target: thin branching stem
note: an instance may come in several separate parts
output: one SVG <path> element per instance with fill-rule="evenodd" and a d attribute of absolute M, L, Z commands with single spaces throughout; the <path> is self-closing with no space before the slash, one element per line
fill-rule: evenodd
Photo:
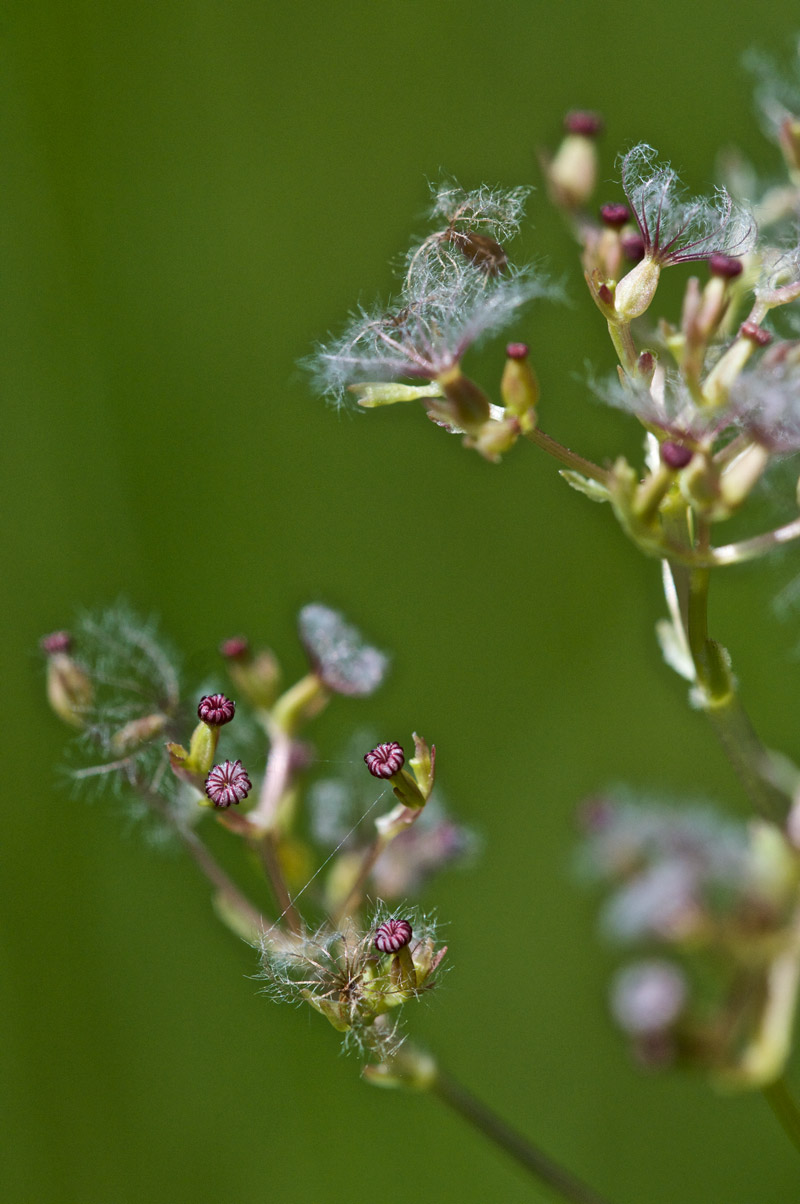
<path fill-rule="evenodd" d="M 606 1200 L 520 1134 L 451 1076 L 438 1070 L 430 1090 L 433 1094 L 512 1158 L 537 1180 L 545 1185 L 558 1197 L 573 1204 L 607 1204 Z"/>
<path fill-rule="evenodd" d="M 568 468 L 575 471 L 588 478 L 604 485 L 608 484 L 609 474 L 606 470 L 567 448 L 554 439 L 538 429 L 526 432 L 526 437 L 532 442 Z"/>
<path fill-rule="evenodd" d="M 800 1151 L 800 1108 L 789 1090 L 785 1077 L 781 1076 L 772 1083 L 762 1088 L 762 1093 L 784 1131 L 799 1153 Z"/>

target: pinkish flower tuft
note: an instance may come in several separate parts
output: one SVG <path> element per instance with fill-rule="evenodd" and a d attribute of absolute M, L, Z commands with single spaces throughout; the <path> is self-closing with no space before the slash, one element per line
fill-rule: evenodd
<path fill-rule="evenodd" d="M 409 922 L 404 920 L 391 919 L 381 924 L 377 929 L 375 934 L 374 943 L 377 949 L 384 953 L 396 953 L 410 942 L 412 935 L 412 928 Z"/>
<path fill-rule="evenodd" d="M 233 637 L 223 641 L 219 648 L 220 654 L 226 659 L 236 661 L 246 659 L 250 653 L 249 644 L 246 638 L 242 637 Z"/>
<path fill-rule="evenodd" d="M 390 778 L 400 771 L 404 764 L 404 752 L 400 744 L 396 742 L 382 743 L 363 757 L 371 775 L 378 778 Z"/>
<path fill-rule="evenodd" d="M 205 780 L 205 792 L 216 807 L 227 808 L 233 804 L 237 804 L 247 797 L 252 787 L 252 783 L 239 760 L 227 761 L 212 768 Z"/>
<path fill-rule="evenodd" d="M 47 655 L 53 655 L 59 653 L 66 653 L 70 651 L 72 646 L 72 637 L 67 631 L 57 631 L 43 637 L 40 641 L 40 649 Z"/>
<path fill-rule="evenodd" d="M 529 353 L 529 348 L 527 344 L 520 342 L 516 342 L 507 344 L 506 351 L 507 357 L 514 360 L 521 360 L 526 359 Z"/>
<path fill-rule="evenodd" d="M 676 471 L 686 467 L 693 457 L 693 451 L 688 447 L 675 441 L 667 440 L 662 443 L 660 447 L 661 460 L 670 468 Z"/>
<path fill-rule="evenodd" d="M 204 696 L 201 700 L 198 707 L 198 718 L 210 727 L 219 727 L 228 723 L 234 718 L 235 710 L 235 703 L 222 694 L 216 694 L 209 696 Z"/>
<path fill-rule="evenodd" d="M 602 132 L 604 123 L 601 115 L 595 112 L 582 110 L 573 110 L 566 114 L 563 121 L 563 128 L 566 133 L 582 135 L 588 137 L 595 137 Z"/>

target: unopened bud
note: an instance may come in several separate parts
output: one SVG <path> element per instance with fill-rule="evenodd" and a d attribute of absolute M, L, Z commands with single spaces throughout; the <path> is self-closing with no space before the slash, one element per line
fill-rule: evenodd
<path fill-rule="evenodd" d="M 743 265 L 740 259 L 720 253 L 716 253 L 709 258 L 708 263 L 709 269 L 712 275 L 718 276 L 727 279 L 733 279 L 739 276 L 743 270 Z"/>
<path fill-rule="evenodd" d="M 602 206 L 599 212 L 601 220 L 605 225 L 614 229 L 619 229 L 627 223 L 631 218 L 631 214 L 628 206 L 624 203 L 610 203 Z"/>
<path fill-rule="evenodd" d="M 623 254 L 628 261 L 633 264 L 637 264 L 644 258 L 645 250 L 645 246 L 643 238 L 638 232 L 631 231 L 621 234 L 621 246 Z"/>
<path fill-rule="evenodd" d="M 659 283 L 661 267 L 656 260 L 646 257 L 621 279 L 616 288 L 614 300 L 615 308 L 619 320 L 627 323 L 640 316 L 647 310 L 652 301 Z"/>
<path fill-rule="evenodd" d="M 228 672 L 238 691 L 258 710 L 269 710 L 278 696 L 282 671 L 273 653 L 268 649 L 263 649 L 253 654 L 247 640 L 242 637 L 234 637 L 224 642 L 220 647 L 220 652 L 226 660 Z"/>
<path fill-rule="evenodd" d="M 111 747 L 115 755 L 122 756 L 163 734 L 167 721 L 167 717 L 160 713 L 155 713 L 131 721 L 118 730 L 111 739 Z"/>
<path fill-rule="evenodd" d="M 520 418 L 527 418 L 530 412 L 536 405 L 539 399 L 539 384 L 528 357 L 528 346 L 523 343 L 511 343 L 506 348 L 507 358 L 500 386 L 503 403 L 506 409 Z"/>
<path fill-rule="evenodd" d="M 491 413 L 489 400 L 479 386 L 462 372 L 460 366 L 456 365 L 437 377 L 437 382 L 442 389 L 447 400 L 454 424 L 465 433 L 475 436 L 479 435 L 481 426 L 489 419 Z"/>
<path fill-rule="evenodd" d="M 674 471 L 678 471 L 688 465 L 694 454 L 691 448 L 671 440 L 667 440 L 660 445 L 661 461 Z"/>
<path fill-rule="evenodd" d="M 602 122 L 598 115 L 585 112 L 574 112 L 567 115 L 564 123 L 566 134 L 553 159 L 545 164 L 545 170 L 551 195 L 555 203 L 568 210 L 579 209 L 586 205 L 592 196 L 596 185 L 598 162 L 595 140 L 602 127 Z"/>
<path fill-rule="evenodd" d="M 70 655 L 72 641 L 68 632 L 60 631 L 44 637 L 40 642 L 40 647 L 47 657 L 47 697 L 53 711 L 65 722 L 79 729 L 85 725 L 87 711 L 93 700 L 93 688 L 87 673 Z"/>
<path fill-rule="evenodd" d="M 783 121 L 778 132 L 778 140 L 787 165 L 792 173 L 800 173 L 800 120 L 790 116 Z"/>

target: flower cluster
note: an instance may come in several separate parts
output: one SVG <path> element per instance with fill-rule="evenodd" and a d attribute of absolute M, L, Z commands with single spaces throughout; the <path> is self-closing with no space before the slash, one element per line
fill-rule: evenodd
<path fill-rule="evenodd" d="M 344 1034 L 347 1044 L 373 1063 L 387 1062 L 395 1055 L 403 1039 L 394 1012 L 405 1003 L 436 986 L 438 970 L 447 948 L 436 949 L 436 930 L 434 921 L 415 912 L 409 917 L 387 916 L 380 910 L 363 930 L 350 923 L 339 931 L 327 925 L 312 934 L 304 933 L 276 942 L 268 930 L 262 939 L 262 976 L 272 997 L 298 1004 L 307 1003 L 326 1018 L 336 1030 Z"/>
<path fill-rule="evenodd" d="M 513 444 L 521 431 L 520 417 L 492 404 L 482 390 L 462 371 L 462 362 L 469 349 L 507 326 L 530 300 L 554 293 L 540 270 L 512 268 L 504 244 L 518 229 L 527 192 L 526 188 L 465 190 L 451 180 L 435 188 L 431 215 L 447 222 L 409 250 L 405 263 L 402 292 L 388 309 L 360 310 L 342 335 L 319 348 L 311 363 L 319 388 L 340 402 L 347 388 L 356 393 L 361 405 L 368 408 L 404 401 L 420 400 L 431 419 L 448 430 L 466 435 L 468 443 L 493 461 Z"/>
<path fill-rule="evenodd" d="M 788 1053 L 792 1013 L 780 980 L 800 968 L 798 893 L 800 885 L 800 857 L 776 827 L 761 821 L 747 825 L 724 818 L 710 807 L 674 808 L 658 804 L 604 799 L 595 801 L 584 809 L 585 842 L 581 862 L 584 875 L 610 891 L 600 916 L 605 935 L 627 950 L 641 950 L 641 959 L 627 964 L 614 976 L 610 1010 L 642 1061 L 654 1065 L 680 1060 L 712 1069 L 723 1080 L 748 1084 L 773 1078 Z"/>

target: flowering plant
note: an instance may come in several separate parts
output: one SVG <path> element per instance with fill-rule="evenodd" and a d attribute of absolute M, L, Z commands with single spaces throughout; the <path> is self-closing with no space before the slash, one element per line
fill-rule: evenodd
<path fill-rule="evenodd" d="M 528 303 L 560 299 L 541 268 L 514 268 L 509 246 L 522 220 L 525 191 L 436 185 L 430 210 L 437 228 L 413 244 L 403 262 L 399 296 L 387 309 L 360 310 L 340 336 L 319 347 L 311 362 L 321 391 L 365 409 L 416 402 L 433 422 L 495 465 L 524 438 L 554 458 L 566 483 L 592 501 L 605 504 L 632 545 L 661 567 L 666 613 L 656 628 L 664 659 L 688 684 L 691 704 L 707 717 L 754 807 L 751 823 L 732 823 L 704 804 L 682 809 L 608 796 L 584 808 L 583 873 L 611 893 L 602 915 L 605 932 L 634 956 L 613 978 L 610 1009 L 641 1062 L 693 1066 L 727 1088 L 762 1090 L 792 1139 L 800 1143 L 800 1121 L 784 1077 L 800 980 L 800 768 L 763 745 L 744 710 L 729 652 L 708 633 L 708 598 L 712 576 L 799 538 L 795 494 L 780 499 L 786 513 L 778 524 L 720 544 L 717 524 L 752 514 L 759 484 L 800 445 L 800 351 L 782 312 L 800 297 L 800 252 L 785 245 L 787 217 L 798 209 L 795 116 L 783 116 L 778 130 L 790 180 L 778 199 L 772 190 L 746 199 L 718 189 L 709 199 L 686 199 L 674 172 L 646 145 L 627 152 L 620 161 L 620 199 L 596 208 L 598 118 L 573 112 L 561 148 L 544 162 L 549 191 L 576 235 L 589 294 L 608 325 L 617 374 L 593 390 L 638 421 L 645 450 L 635 464 L 622 454 L 602 464 L 561 444 L 541 428 L 545 408 L 527 343 L 511 341 L 495 401 L 464 369 L 471 348 L 510 325 L 518 336 Z M 398 1017 L 435 988 L 447 963 L 433 920 L 405 900 L 429 873 L 461 855 L 472 843 L 435 797 L 436 748 L 416 734 L 405 750 L 395 739 L 365 743 L 358 753 L 372 797 L 353 814 L 353 784 L 336 782 L 304 791 L 312 758 L 308 728 L 333 698 L 367 698 L 382 684 L 389 662 L 336 612 L 317 602 L 300 611 L 299 630 L 309 672 L 285 688 L 276 656 L 235 637 L 221 647 L 238 705 L 218 686 L 186 692 L 173 653 L 154 629 L 123 606 L 42 640 L 51 706 L 78 733 L 76 782 L 111 787 L 162 836 L 180 842 L 211 884 L 216 911 L 229 928 L 257 949 L 267 992 L 317 1012 L 359 1054 L 368 1081 L 432 1092 L 462 1114 L 564 1198 L 586 1204 L 601 1197 L 505 1125 L 403 1036 Z M 272 897 L 253 901 L 211 854 L 201 826 L 213 821 L 261 864 Z M 708 280 L 688 279 L 679 317 L 646 326 L 665 267 L 707 263 Z"/>

